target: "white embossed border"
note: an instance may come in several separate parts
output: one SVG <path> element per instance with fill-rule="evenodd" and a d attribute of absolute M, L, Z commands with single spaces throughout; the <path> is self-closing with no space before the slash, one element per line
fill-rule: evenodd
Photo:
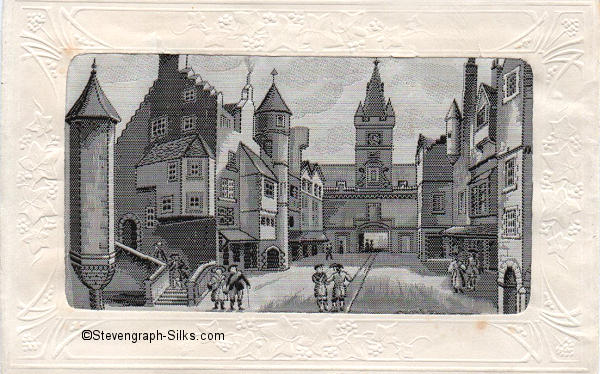
<path fill-rule="evenodd" d="M 597 259 L 595 236 L 597 212 L 584 208 L 596 205 L 596 170 L 597 132 L 590 119 L 598 116 L 591 103 L 597 96 L 592 8 L 584 2 L 577 6 L 506 6 L 501 10 L 474 3 L 469 7 L 424 7 L 335 5 L 268 5 L 265 9 L 241 5 L 130 5 L 129 4 L 8 3 L 14 17 L 5 21 L 7 34 L 4 109 L 3 144 L 3 197 L 11 202 L 11 217 L 3 217 L 3 314 L 5 339 L 13 343 L 7 351 L 8 364 L 15 368 L 120 367 L 159 368 L 217 368 L 229 363 L 229 368 L 330 368 L 333 363 L 344 370 L 381 369 L 392 366 L 406 370 L 447 371 L 464 366 L 469 370 L 501 372 L 508 368 L 528 367 L 534 371 L 576 372 L 588 370 L 594 339 L 596 286 L 586 282 L 585 273 L 596 270 L 589 259 Z M 64 298 L 63 177 L 64 138 L 63 131 L 65 73 L 71 57 L 82 52 L 130 52 L 237 53 L 279 55 L 507 56 L 524 58 L 534 66 L 534 143 L 534 259 L 532 298 L 527 312 L 516 316 L 329 316 L 282 314 L 248 314 L 232 317 L 201 313 L 130 312 L 126 314 L 69 309 Z M 123 344 L 84 346 L 78 338 L 81 329 L 99 325 L 108 328 L 168 326 L 223 331 L 230 337 L 226 342 L 197 346 L 181 345 L 127 346 Z"/>

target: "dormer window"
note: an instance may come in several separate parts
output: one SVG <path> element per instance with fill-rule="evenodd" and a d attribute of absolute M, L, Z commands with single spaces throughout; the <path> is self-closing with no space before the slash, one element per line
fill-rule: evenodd
<path fill-rule="evenodd" d="M 504 94 L 503 103 L 506 103 L 519 94 L 519 69 L 518 67 L 504 75 L 504 81 L 503 88 Z"/>
<path fill-rule="evenodd" d="M 488 120 L 489 114 L 488 107 L 485 105 L 478 110 L 477 115 L 477 129 L 479 129 L 483 127 L 488 124 Z"/>
<path fill-rule="evenodd" d="M 194 129 L 196 125 L 196 117 L 194 116 L 185 116 L 187 117 L 182 117 L 182 131 L 189 131 Z"/>
<path fill-rule="evenodd" d="M 162 117 L 151 120 L 150 125 L 150 137 L 153 139 L 160 137 L 165 135 L 167 131 L 168 119 L 165 115 L 164 117 Z"/>
<path fill-rule="evenodd" d="M 185 102 L 192 102 L 196 100 L 196 92 L 195 88 L 191 88 L 183 91 L 183 98 Z"/>
<path fill-rule="evenodd" d="M 284 116 L 280 114 L 276 116 L 276 123 L 277 127 L 284 127 L 285 125 Z"/>

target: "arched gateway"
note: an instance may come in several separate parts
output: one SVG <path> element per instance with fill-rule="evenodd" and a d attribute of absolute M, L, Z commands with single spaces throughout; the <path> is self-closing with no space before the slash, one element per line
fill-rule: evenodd
<path fill-rule="evenodd" d="M 359 252 L 391 251 L 391 230 L 389 226 L 380 222 L 370 222 L 358 227 L 358 244 Z"/>

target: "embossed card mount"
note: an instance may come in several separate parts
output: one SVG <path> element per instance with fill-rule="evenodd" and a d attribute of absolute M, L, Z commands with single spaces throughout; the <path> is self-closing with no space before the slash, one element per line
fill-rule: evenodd
<path fill-rule="evenodd" d="M 461 2 L 424 4 L 333 2 L 210 3 L 7 1 L 4 20 L 2 162 L 2 304 L 3 370 L 8 373 L 219 371 L 428 372 L 597 372 L 598 342 L 597 232 L 598 12 L 593 1 L 503 3 Z"/>

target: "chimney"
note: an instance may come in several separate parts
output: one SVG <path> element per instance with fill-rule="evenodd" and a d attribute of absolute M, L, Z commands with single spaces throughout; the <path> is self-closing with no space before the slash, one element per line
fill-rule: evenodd
<path fill-rule="evenodd" d="M 478 67 L 475 61 L 475 58 L 468 58 L 467 62 L 464 66 L 464 76 L 463 99 L 463 127 L 461 133 L 461 149 L 463 156 L 468 157 L 470 156 L 471 140 L 471 130 L 476 121 L 477 99 L 477 75 Z"/>
<path fill-rule="evenodd" d="M 179 73 L 179 55 L 173 54 L 159 54 L 159 64 L 158 79 L 168 79 L 169 77 L 173 77 Z"/>
<path fill-rule="evenodd" d="M 502 75 L 502 67 L 498 58 L 496 58 L 492 61 L 491 70 L 491 86 L 497 90 L 500 85 L 500 84 L 499 80 Z"/>

